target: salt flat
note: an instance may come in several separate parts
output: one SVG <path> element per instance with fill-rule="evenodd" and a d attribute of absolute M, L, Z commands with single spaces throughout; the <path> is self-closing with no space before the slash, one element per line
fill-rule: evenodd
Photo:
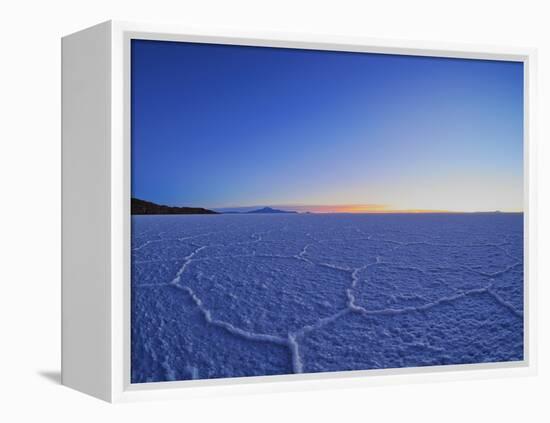
<path fill-rule="evenodd" d="M 132 216 L 132 301 L 131 377 L 133 383 L 160 381 L 455 364 L 523 360 L 523 214 L 316 214 Z"/>

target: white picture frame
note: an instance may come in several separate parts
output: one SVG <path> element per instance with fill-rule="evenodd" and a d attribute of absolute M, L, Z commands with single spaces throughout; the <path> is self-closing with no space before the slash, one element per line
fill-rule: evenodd
<path fill-rule="evenodd" d="M 65 37 L 62 41 L 62 162 L 62 384 L 110 402 L 187 397 L 208 395 L 303 390 L 376 385 L 532 375 L 536 373 L 536 203 L 535 135 L 536 52 L 532 49 L 319 35 L 258 32 L 251 33 L 225 29 L 193 28 L 165 25 L 109 21 Z M 524 237 L 525 261 L 524 302 L 525 353 L 523 362 L 457 365 L 328 373 L 130 384 L 130 60 L 130 42 L 131 38 L 325 50 L 520 61 L 524 63 Z"/>

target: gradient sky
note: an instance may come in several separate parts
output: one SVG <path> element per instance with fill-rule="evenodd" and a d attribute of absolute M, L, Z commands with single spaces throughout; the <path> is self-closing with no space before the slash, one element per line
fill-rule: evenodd
<path fill-rule="evenodd" d="M 518 62 L 489 61 L 203 44 L 176 42 L 132 40 L 132 193 L 135 197 L 163 204 L 213 208 L 266 205 L 317 211 L 444 210 L 455 211 L 522 211 L 523 199 L 523 64 Z"/>

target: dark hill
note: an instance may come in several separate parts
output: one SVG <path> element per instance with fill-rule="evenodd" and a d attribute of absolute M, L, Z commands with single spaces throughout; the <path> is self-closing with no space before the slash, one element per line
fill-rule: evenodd
<path fill-rule="evenodd" d="M 156 215 L 179 214 L 218 214 L 217 212 L 203 208 L 183 207 L 175 207 L 163 205 L 159 205 L 148 201 L 141 200 L 136 198 L 131 198 L 131 215 Z"/>
<path fill-rule="evenodd" d="M 264 213 L 269 214 L 267 213 L 276 214 L 289 213 L 294 214 L 298 212 L 292 211 L 287 211 L 275 209 L 269 207 L 265 207 L 260 209 L 254 210 L 253 210 L 246 213 L 255 214 L 262 214 Z"/>

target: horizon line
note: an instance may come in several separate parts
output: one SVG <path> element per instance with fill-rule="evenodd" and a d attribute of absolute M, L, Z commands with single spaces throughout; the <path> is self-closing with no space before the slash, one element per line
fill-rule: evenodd
<path fill-rule="evenodd" d="M 487 210 L 461 210 L 439 209 L 426 209 L 418 208 L 402 209 L 392 208 L 388 205 L 382 204 L 336 204 L 330 205 L 326 204 L 322 205 L 292 204 L 282 204 L 277 204 L 254 205 L 240 206 L 233 206 L 211 207 L 200 205 L 178 205 L 180 206 L 169 205 L 169 207 L 192 207 L 204 208 L 222 213 L 233 212 L 246 212 L 266 207 L 288 211 L 303 213 L 328 214 L 448 214 L 481 213 L 524 213 L 524 209 L 508 210 L 495 209 Z M 167 205 L 163 202 L 154 202 L 159 205 Z M 138 199 L 136 196 L 131 199 Z M 151 200 L 141 200 L 145 202 Z"/>
<path fill-rule="evenodd" d="M 219 207 L 209 207 L 215 211 L 226 212 L 230 211 L 234 212 L 252 210 L 267 207 L 279 209 L 286 211 L 292 211 L 301 213 L 332 214 L 344 213 L 347 214 L 419 214 L 446 214 L 469 213 L 524 213 L 523 209 L 514 209 L 469 210 L 431 209 L 414 208 L 404 209 L 391 208 L 385 205 L 378 205 L 368 204 L 360 205 L 356 204 L 342 205 L 288 205 L 279 205 L 262 205 Z"/>
<path fill-rule="evenodd" d="M 308 211 L 310 210 L 303 211 L 299 211 L 287 209 L 280 209 L 287 212 L 293 212 L 299 214 L 479 214 L 483 213 L 490 214 L 520 214 L 525 212 L 522 210 L 512 211 L 490 210 L 485 211 L 481 210 L 477 211 L 459 211 L 437 210 L 395 210 L 373 211 Z M 238 213 L 247 214 L 247 211 L 220 211 L 220 209 L 212 208 L 211 210 L 224 214 Z"/>

